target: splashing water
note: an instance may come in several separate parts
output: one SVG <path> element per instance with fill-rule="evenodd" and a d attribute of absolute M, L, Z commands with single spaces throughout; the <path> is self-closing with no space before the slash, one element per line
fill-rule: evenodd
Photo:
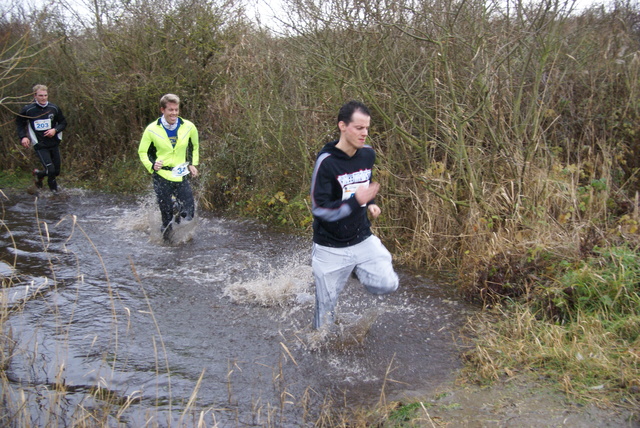
<path fill-rule="evenodd" d="M 281 266 L 277 268 L 269 267 L 269 271 L 264 277 L 248 281 L 235 282 L 226 286 L 223 295 L 230 298 L 235 304 L 254 304 L 267 307 L 277 306 L 281 307 L 304 303 L 313 302 L 312 290 L 311 288 L 313 280 L 310 266 L 290 263 L 286 266 Z"/>
<path fill-rule="evenodd" d="M 151 243 L 158 245 L 166 244 L 162 236 L 162 224 L 160 212 L 156 201 L 156 197 L 154 193 L 151 193 L 140 199 L 138 207 L 132 211 L 124 213 L 122 217 L 116 221 L 116 228 L 123 230 L 140 231 L 147 233 Z M 170 224 L 172 229 L 169 245 L 180 245 L 192 240 L 196 233 L 200 224 L 203 221 L 198 215 L 197 205 L 195 218 L 188 220 L 183 219 L 177 224 L 174 219 Z"/>

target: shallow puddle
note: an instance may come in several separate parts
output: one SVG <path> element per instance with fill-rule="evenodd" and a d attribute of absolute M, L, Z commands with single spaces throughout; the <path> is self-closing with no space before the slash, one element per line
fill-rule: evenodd
<path fill-rule="evenodd" d="M 279 233 L 255 222 L 224 219 L 202 211 L 196 221 L 178 227 L 175 245 L 163 245 L 159 239 L 159 216 L 152 197 L 136 199 L 70 189 L 60 198 L 9 192 L 4 203 L 4 226 L 1 232 L 0 273 L 13 284 L 3 290 L 3 303 L 15 309 L 4 324 L 14 343 L 7 371 L 16 414 L 36 425 L 67 425 L 81 416 L 83 409 L 102 409 L 114 424 L 129 426 L 198 426 L 312 426 L 323 410 L 374 404 L 387 395 L 407 390 L 433 390 L 450 379 L 460 364 L 454 337 L 473 308 L 454 298 L 449 286 L 400 270 L 401 286 L 397 293 L 384 297 L 369 296 L 355 279 L 350 280 L 339 300 L 337 327 L 326 335 L 310 330 L 314 304 L 313 281 L 310 265 L 310 239 Z M 26 410 L 17 409 L 22 401 Z"/>

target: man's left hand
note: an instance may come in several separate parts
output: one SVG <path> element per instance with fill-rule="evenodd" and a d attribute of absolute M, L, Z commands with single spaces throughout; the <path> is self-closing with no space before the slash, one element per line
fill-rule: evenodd
<path fill-rule="evenodd" d="M 189 165 L 188 168 L 190 172 L 193 177 L 197 177 L 198 176 L 198 172 L 197 168 L 193 165 Z"/>
<path fill-rule="evenodd" d="M 369 206 L 368 204 L 368 211 L 371 217 L 375 219 L 376 218 L 380 215 L 381 211 L 380 207 L 378 205 L 374 204 L 370 204 Z"/>

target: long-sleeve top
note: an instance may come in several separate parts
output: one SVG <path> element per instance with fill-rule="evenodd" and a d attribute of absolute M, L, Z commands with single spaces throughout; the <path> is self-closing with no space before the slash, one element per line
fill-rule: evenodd
<path fill-rule="evenodd" d="M 62 138 L 62 131 L 66 128 L 67 123 L 61 109 L 56 105 L 50 102 L 43 106 L 34 102 L 23 107 L 16 118 L 17 133 L 20 140 L 25 137 L 28 137 L 35 149 L 48 148 L 52 148 L 58 146 Z M 55 128 L 56 134 L 52 137 L 45 137 L 44 134 L 47 130 Z"/>
<path fill-rule="evenodd" d="M 332 247 L 345 247 L 354 245 L 363 241 L 372 234 L 366 208 L 372 201 L 360 206 L 354 195 L 357 188 L 362 185 L 368 185 L 372 177 L 372 170 L 375 159 L 375 152 L 371 147 L 366 145 L 350 157 L 344 152 L 336 147 L 337 141 L 333 141 L 325 145 L 318 155 L 312 177 L 311 190 L 312 212 L 314 218 L 313 229 L 313 241 L 320 245 Z"/>
<path fill-rule="evenodd" d="M 152 174 L 157 173 L 162 177 L 170 181 L 182 181 L 183 177 L 173 175 L 170 169 L 183 163 L 188 162 L 196 167 L 199 163 L 199 139 L 197 129 L 193 123 L 180 117 L 178 117 L 179 124 L 175 138 L 170 138 L 161 122 L 161 117 L 147 126 L 144 132 L 139 145 L 138 152 L 141 161 L 148 172 Z M 163 161 L 163 169 L 154 172 L 153 165 L 157 159 Z"/>

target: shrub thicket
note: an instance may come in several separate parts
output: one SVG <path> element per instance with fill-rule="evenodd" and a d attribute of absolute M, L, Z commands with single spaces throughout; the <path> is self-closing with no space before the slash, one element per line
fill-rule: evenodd
<path fill-rule="evenodd" d="M 0 34 L 7 60 L 18 50 L 27 59 L 3 86 L 2 135 L 3 169 L 28 168 L 34 163 L 30 154 L 16 147 L 13 115 L 35 81 L 51 85 L 51 98 L 62 106 L 70 122 L 64 145 L 66 177 L 95 180 L 102 186 L 134 190 L 148 185 L 143 169 L 137 166 L 135 149 L 143 127 L 158 115 L 157 99 L 165 92 L 175 92 L 183 98 L 182 114 L 195 122 L 202 133 L 204 174 L 198 186 L 201 206 L 238 212 L 295 227 L 309 227 L 307 188 L 316 151 L 335 134 L 335 110 L 345 99 L 358 98 L 369 104 L 373 112 L 372 142 L 379 154 L 377 178 L 383 185 L 384 216 L 376 223 L 379 233 L 395 246 L 395 253 L 402 262 L 422 266 L 459 269 L 463 286 L 470 295 L 503 295 L 503 284 L 521 281 L 518 265 L 549 253 L 572 258 L 596 244 L 592 230 L 606 228 L 626 213 L 625 225 L 636 224 L 635 193 L 637 189 L 638 65 L 637 11 L 631 7 L 596 8 L 575 14 L 567 3 L 548 1 L 536 4 L 439 1 L 354 2 L 290 1 L 278 35 L 249 21 L 235 2 L 145 1 L 118 3 L 70 21 L 61 5 L 44 13 L 6 10 L 0 23 Z"/>

